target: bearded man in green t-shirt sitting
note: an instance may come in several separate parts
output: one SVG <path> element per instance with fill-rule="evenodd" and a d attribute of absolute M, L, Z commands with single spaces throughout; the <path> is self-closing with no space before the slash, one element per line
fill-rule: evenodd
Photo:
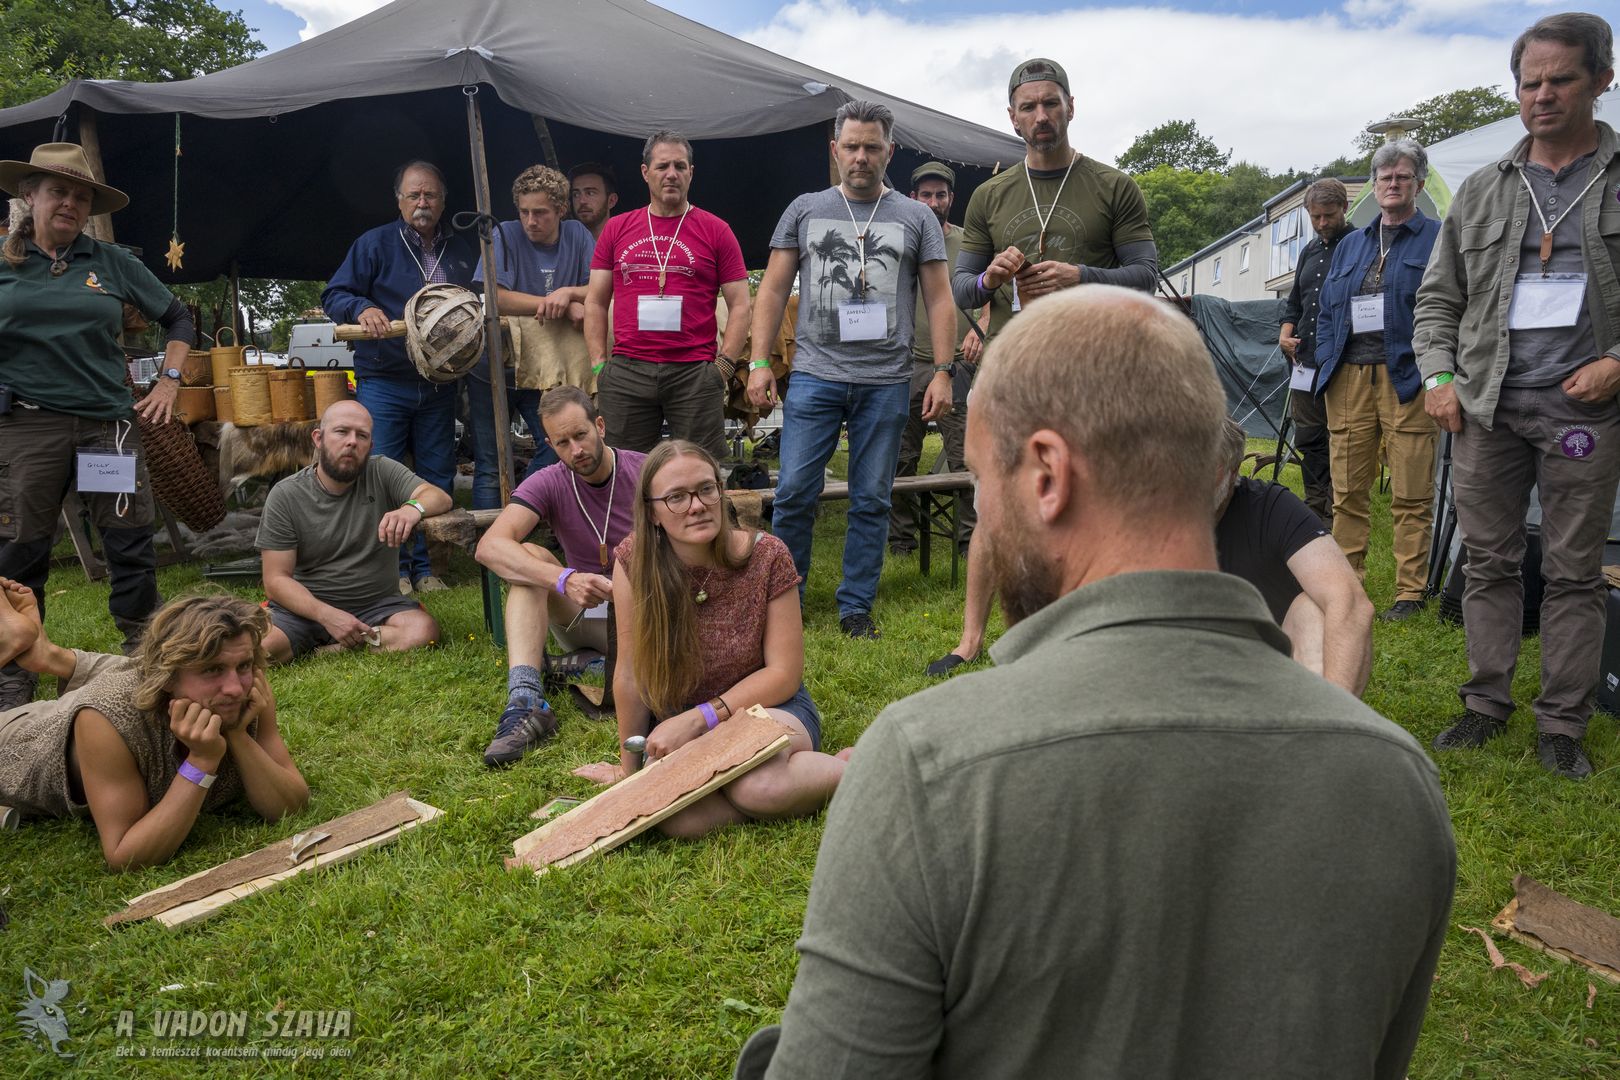
<path fill-rule="evenodd" d="M 388 457 L 372 455 L 372 420 L 369 412 L 355 400 L 331 404 L 313 435 L 316 463 L 276 484 L 266 502 L 256 543 L 261 552 L 264 586 L 273 625 L 263 640 L 265 649 L 275 663 L 284 663 L 315 649 L 352 649 L 363 645 L 403 652 L 438 640 L 439 624 L 415 599 L 399 594 L 397 553 L 424 517 L 449 511 L 451 495 Z"/>

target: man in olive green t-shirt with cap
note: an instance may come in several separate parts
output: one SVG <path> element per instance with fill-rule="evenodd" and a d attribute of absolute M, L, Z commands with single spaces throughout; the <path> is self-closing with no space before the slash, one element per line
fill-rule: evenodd
<path fill-rule="evenodd" d="M 1009 80 L 1009 119 L 1028 149 L 1023 161 L 991 178 L 974 191 L 965 213 L 960 252 L 953 266 L 952 289 L 958 308 L 972 310 L 990 304 L 989 336 L 993 339 L 1028 302 L 1078 284 L 1111 284 L 1151 292 L 1158 277 L 1157 255 L 1142 194 L 1128 174 L 1074 151 L 1067 135 L 1075 110 L 1068 77 L 1061 64 L 1037 57 L 1016 66 Z M 990 605 L 986 553 L 974 544 L 969 551 L 963 632 L 955 649 L 926 667 L 929 675 L 942 676 L 979 655 Z"/>

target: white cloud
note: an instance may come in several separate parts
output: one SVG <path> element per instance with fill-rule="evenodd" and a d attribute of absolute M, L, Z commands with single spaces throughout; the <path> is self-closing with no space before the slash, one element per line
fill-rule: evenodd
<path fill-rule="evenodd" d="M 1448 33 L 1435 27 L 1513 25 L 1524 19 L 1524 0 L 1346 0 L 1344 16 L 1256 17 L 1188 13 L 1169 7 L 1125 6 L 1028 15 L 1003 2 L 992 15 L 929 17 L 925 6 L 890 0 L 887 7 L 837 0 L 793 0 L 745 39 L 843 77 L 1005 131 L 1005 79 L 1020 59 L 1048 55 L 1067 67 L 1078 103 L 1071 138 L 1086 153 L 1111 162 L 1136 136 L 1170 119 L 1189 119 L 1233 157 L 1276 169 L 1312 167 L 1347 153 L 1364 124 L 1451 89 L 1508 83 L 1507 54 L 1513 33 Z M 381 6 L 386 0 L 272 0 L 305 20 L 305 40 Z M 1552 0 L 1529 0 L 1537 8 Z"/>
<path fill-rule="evenodd" d="M 275 5 L 283 8 L 304 20 L 305 24 L 299 35 L 301 40 L 306 40 L 360 17 L 386 4 L 390 0 L 269 0 Z"/>
<path fill-rule="evenodd" d="M 1348 153 L 1364 124 L 1441 93 L 1465 87 L 1506 84 L 1509 37 L 1360 26 L 1332 16 L 1288 18 L 1196 14 L 1167 8 L 1127 7 L 1047 13 L 928 18 L 913 11 L 860 10 L 843 0 L 798 0 L 781 9 L 769 25 L 743 35 L 756 44 L 861 83 L 1000 130 L 1007 130 L 1005 80 L 1020 59 L 1045 55 L 1066 66 L 1077 103 L 1070 139 L 1085 153 L 1110 162 L 1137 136 L 1170 119 L 1189 119 L 1237 160 L 1248 160 L 1272 169 L 1311 168 Z M 1397 22 L 1411 14 L 1403 0 L 1362 0 L 1362 9 L 1384 8 Z"/>

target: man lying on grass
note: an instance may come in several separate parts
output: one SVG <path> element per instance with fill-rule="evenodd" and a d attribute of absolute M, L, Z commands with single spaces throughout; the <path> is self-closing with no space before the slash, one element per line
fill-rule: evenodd
<path fill-rule="evenodd" d="M 62 696 L 0 713 L 0 804 L 14 806 L 24 817 L 92 816 L 110 869 L 123 871 L 167 862 L 184 841 L 202 809 L 216 810 L 245 796 L 252 809 L 269 821 L 303 809 L 310 794 L 277 729 L 275 700 L 266 679 L 263 640 L 270 623 L 262 608 L 225 594 L 177 598 L 154 615 L 134 658 L 57 647 L 43 633 L 34 596 L 27 588 L 0 577 L 0 661 L 59 678 Z"/>

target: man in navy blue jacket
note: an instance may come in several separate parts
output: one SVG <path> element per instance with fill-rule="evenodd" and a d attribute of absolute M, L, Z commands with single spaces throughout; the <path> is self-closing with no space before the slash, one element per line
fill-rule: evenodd
<path fill-rule="evenodd" d="M 406 301 L 426 284 L 445 282 L 471 288 L 478 254 L 471 240 L 438 229 L 447 199 L 447 185 L 439 168 L 425 161 L 410 161 L 397 172 L 394 187 L 401 217 L 359 236 L 322 294 L 325 313 L 336 323 L 358 323 L 373 335 L 355 345 L 356 396 L 373 416 L 373 452 L 397 461 L 412 453 L 417 476 L 452 493 L 456 465 L 454 423 L 459 383 L 434 384 L 421 377 L 409 359 L 402 339 L 385 339 L 390 321 L 402 318 Z M 424 542 L 419 538 L 400 549 L 401 593 L 445 589 L 445 584 L 432 574 Z"/>
<path fill-rule="evenodd" d="M 1378 219 L 1340 240 L 1321 291 L 1316 333 L 1317 387 L 1326 404 L 1334 495 L 1333 536 L 1363 581 L 1369 528 L 1370 488 L 1377 475 L 1380 443 L 1385 446 L 1390 476 L 1396 582 L 1395 603 L 1381 617 L 1400 622 L 1420 610 L 1424 601 L 1431 531 L 1436 426 L 1424 409 L 1422 380 L 1413 355 L 1413 316 L 1417 292 L 1440 226 L 1417 208 L 1417 198 L 1426 181 L 1428 162 L 1424 149 L 1409 139 L 1381 145 L 1372 158 L 1374 193 L 1381 213 Z"/>

